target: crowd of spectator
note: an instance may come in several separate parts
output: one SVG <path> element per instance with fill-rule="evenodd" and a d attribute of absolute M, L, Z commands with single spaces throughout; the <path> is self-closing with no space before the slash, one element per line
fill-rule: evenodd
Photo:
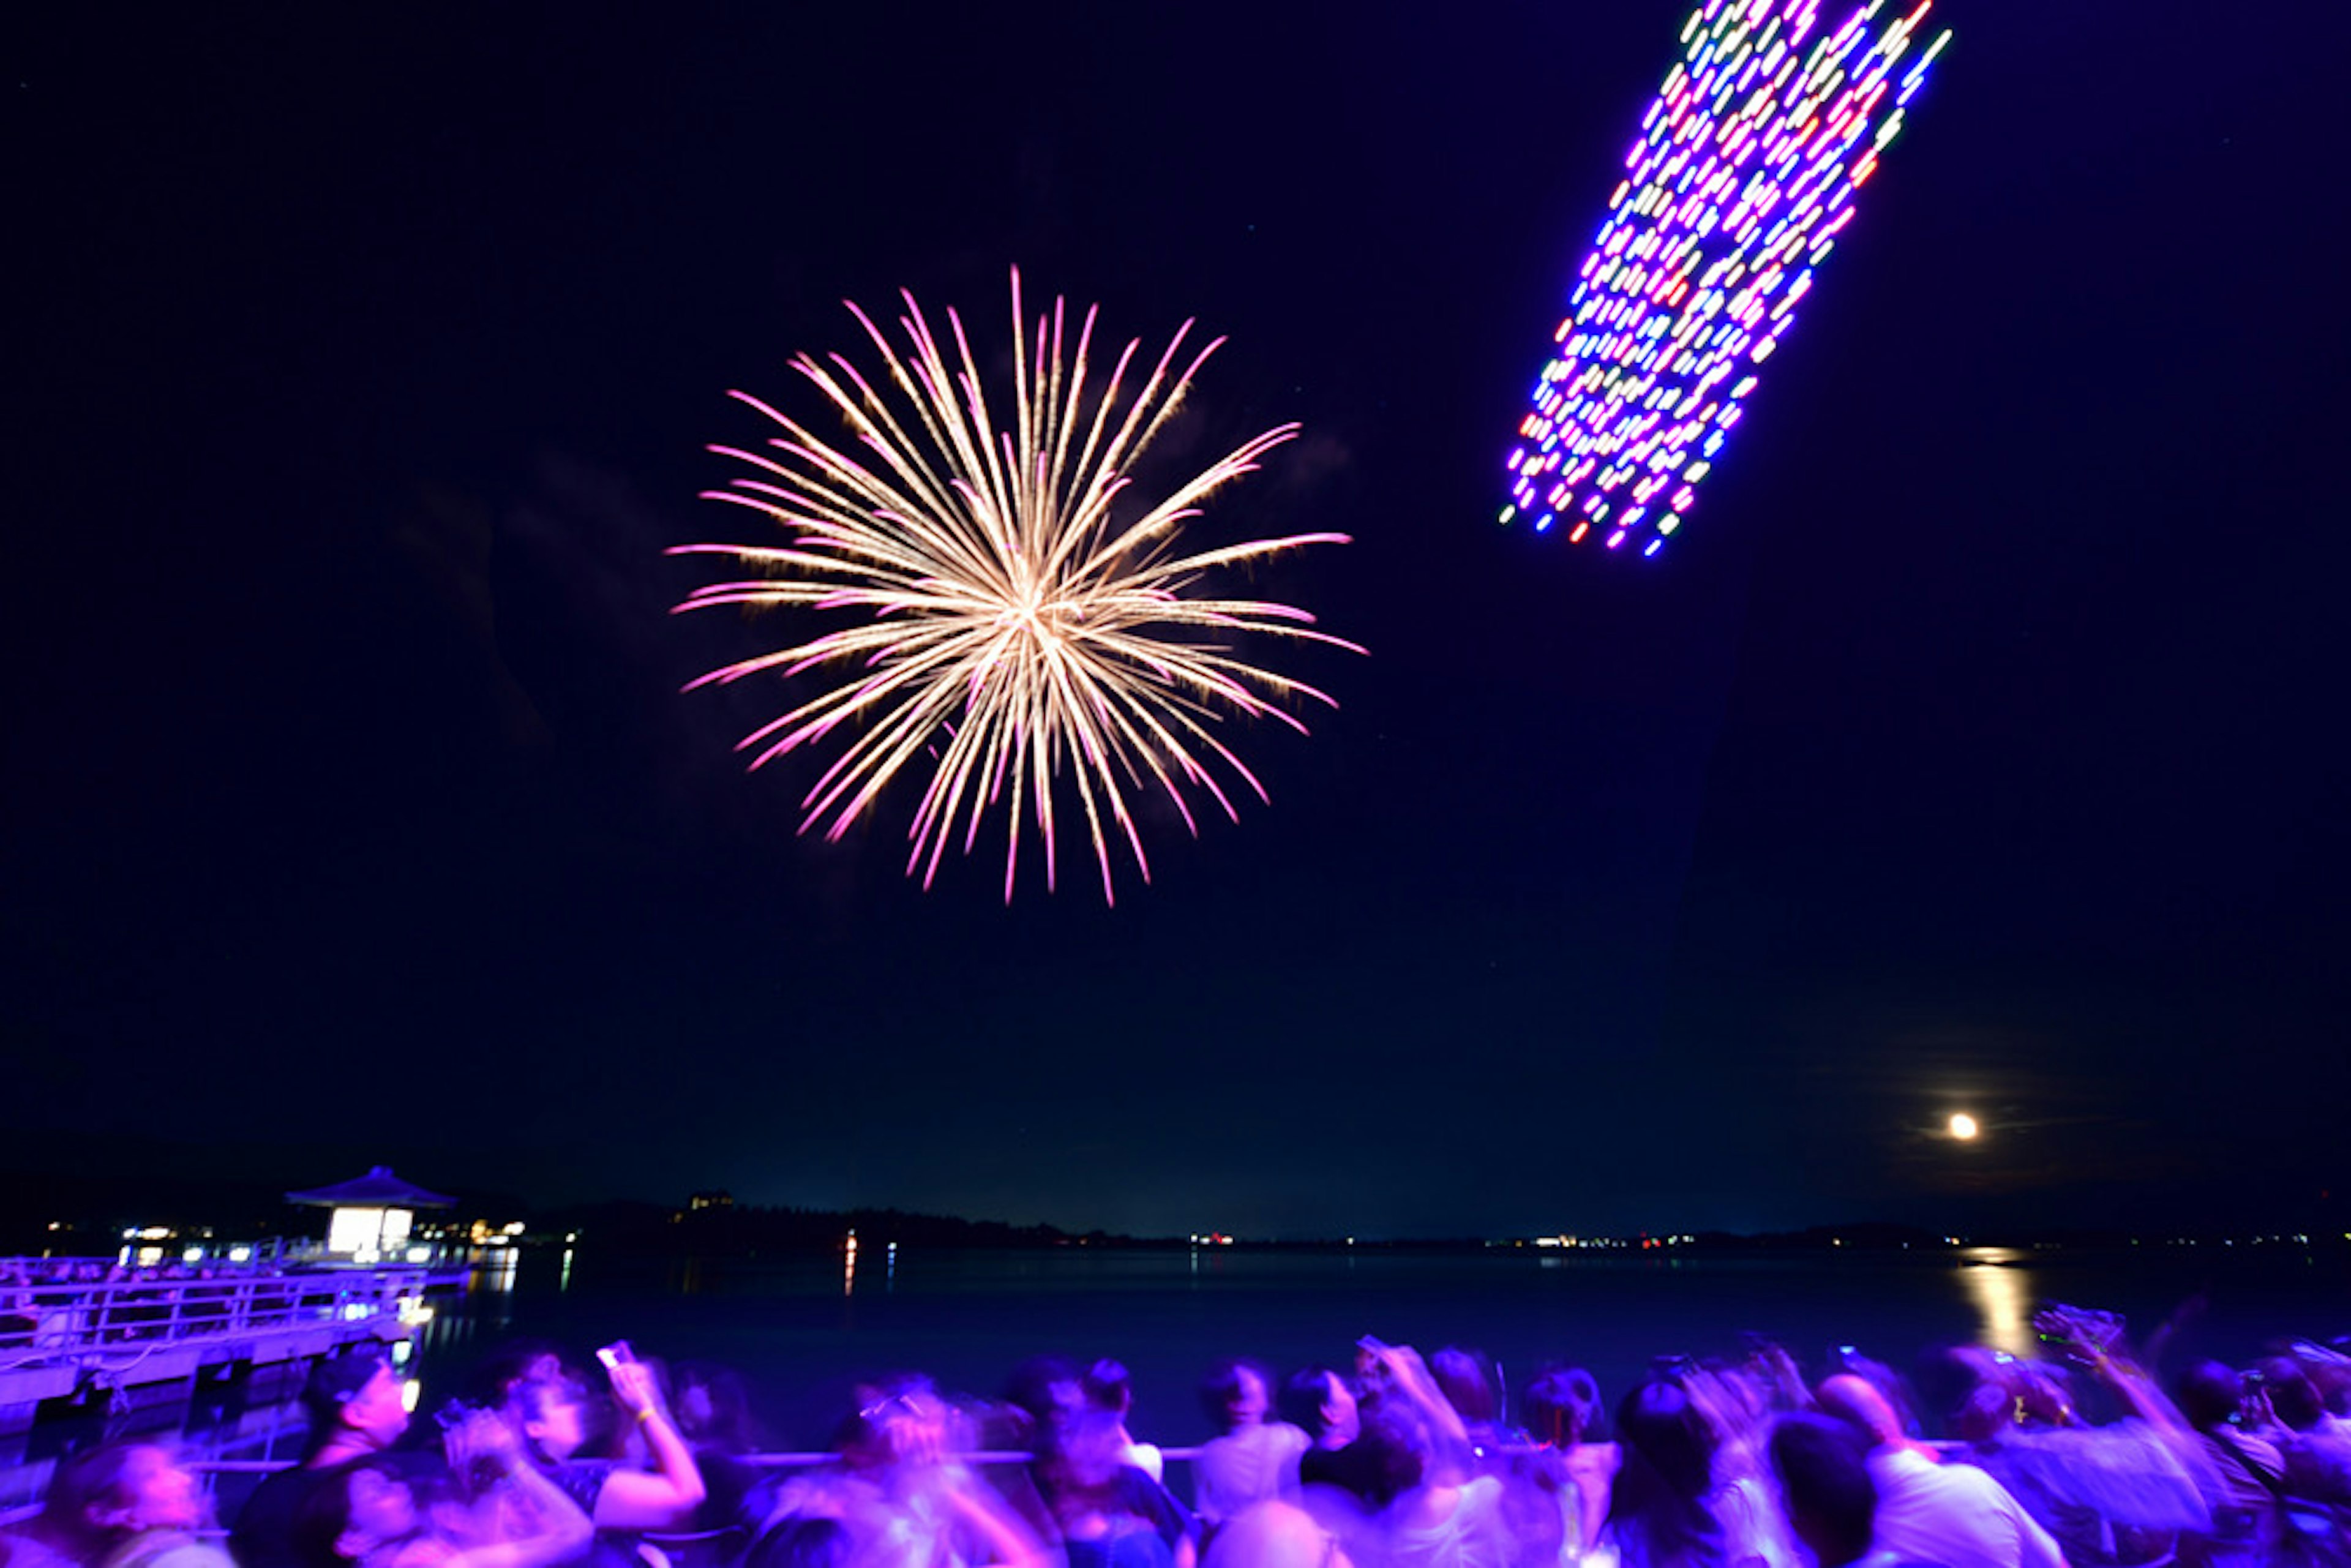
<path fill-rule="evenodd" d="M 1783 1348 L 1758 1341 L 1728 1359 L 1662 1358 L 1609 1407 L 1588 1372 L 1546 1367 L 1510 1402 L 1489 1361 L 1458 1346 L 1427 1354 L 1366 1337 L 1346 1356 L 1283 1375 L 1242 1359 L 1209 1370 L 1200 1397 L 1216 1436 L 1198 1448 L 1164 1450 L 1138 1438 L 1126 1369 L 1042 1357 L 1019 1367 L 993 1399 L 952 1394 L 911 1373 L 862 1384 L 820 1464 L 758 1453 L 740 1381 L 721 1368 L 642 1361 L 623 1343 L 576 1359 L 553 1345 L 513 1344 L 490 1359 L 469 1395 L 413 1422 L 402 1378 L 376 1354 L 348 1353 L 319 1364 L 304 1390 L 309 1444 L 301 1463 L 266 1478 L 219 1531 L 205 1489 L 167 1446 L 117 1443 L 62 1463 L 38 1517 L 0 1540 L 0 1568 L 1943 1568 L 2183 1564 L 2189 1568 L 2351 1563 L 2351 1360 L 2304 1341 L 2242 1370 L 2202 1362 L 2159 1381 L 2132 1353 L 2114 1318 L 2060 1307 L 2042 1314 L 2043 1358 L 1969 1347 L 1933 1352 L 1906 1376 L 1847 1352 L 1809 1373 Z"/>

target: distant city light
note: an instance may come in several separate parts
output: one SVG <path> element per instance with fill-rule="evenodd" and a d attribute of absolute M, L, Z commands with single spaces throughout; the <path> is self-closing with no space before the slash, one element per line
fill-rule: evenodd
<path fill-rule="evenodd" d="M 1768 359 L 1794 321 L 1794 308 L 1855 212 L 1855 196 L 1902 126 L 1904 110 L 1951 35 L 1946 30 L 1896 79 L 1933 0 L 1881 23 L 1886 0 L 1871 0 L 1831 33 L 1818 33 L 1819 0 L 1706 0 L 1681 30 L 1685 51 L 1647 110 L 1554 338 L 1559 352 L 1541 371 L 1507 464 L 1511 487 L 1499 521 L 1529 520 L 1539 533 L 1561 525 L 1573 543 L 1598 530 L 1611 551 L 1630 542 L 1653 556 L 1680 524 Z"/>

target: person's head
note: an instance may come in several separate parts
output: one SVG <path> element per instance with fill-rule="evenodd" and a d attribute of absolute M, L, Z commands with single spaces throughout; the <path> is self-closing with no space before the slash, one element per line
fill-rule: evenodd
<path fill-rule="evenodd" d="M 476 1366 L 471 1384 L 479 1403 L 495 1407 L 504 1407 L 511 1402 L 516 1388 L 526 1381 L 559 1379 L 567 1375 L 560 1350 L 550 1343 L 534 1339 L 513 1339 L 496 1345 Z"/>
<path fill-rule="evenodd" d="M 586 1391 L 569 1379 L 532 1380 L 514 1385 L 509 1409 L 517 1429 L 536 1452 L 549 1461 L 560 1463 L 578 1452 L 589 1440 L 591 1411 Z"/>
<path fill-rule="evenodd" d="M 1352 1568 L 1352 1564 L 1330 1535 L 1304 1511 L 1291 1503 L 1270 1500 L 1246 1510 L 1216 1531 L 1204 1560 L 1204 1568 Z"/>
<path fill-rule="evenodd" d="M 170 1449 L 152 1444 L 107 1444 L 72 1458 L 58 1468 L 46 1499 L 37 1532 L 67 1555 L 96 1559 L 131 1536 L 149 1530 L 193 1531 L 205 1522 L 205 1505 L 196 1480 Z"/>
<path fill-rule="evenodd" d="M 1905 1436 L 1900 1418 L 1875 1384 L 1855 1374 L 1840 1374 L 1825 1379 L 1815 1393 L 1823 1412 L 1847 1422 L 1867 1437 L 1873 1447 L 1901 1443 Z"/>
<path fill-rule="evenodd" d="M 953 1413 L 926 1375 L 904 1372 L 858 1387 L 860 1407 L 835 1430 L 835 1447 L 852 1469 L 872 1471 L 907 1462 L 934 1463 L 947 1453 Z"/>
<path fill-rule="evenodd" d="M 2239 1412 L 2241 1403 L 2241 1384 L 2237 1373 L 2218 1361 L 2205 1361 L 2189 1368 L 2179 1377 L 2175 1396 L 2179 1407 L 2190 1425 L 2199 1430 L 2208 1430 L 2228 1423 Z"/>
<path fill-rule="evenodd" d="M 1420 1484 L 1426 1472 L 1432 1445 L 1420 1414 L 1401 1401 L 1390 1401 L 1364 1417 L 1358 1448 L 1364 1457 L 1362 1473 L 1364 1497 L 1375 1507 L 1382 1507 Z"/>
<path fill-rule="evenodd" d="M 1625 1470 L 1637 1469 L 1673 1497 L 1695 1502 L 1711 1489 L 1715 1438 L 1708 1422 L 1679 1383 L 1659 1379 L 1645 1383 L 1629 1393 L 1620 1404 L 1614 1418 Z"/>
<path fill-rule="evenodd" d="M 1133 1401 L 1131 1375 L 1125 1365 L 1113 1359 L 1104 1358 L 1095 1362 L 1084 1374 L 1081 1383 L 1087 1406 L 1123 1418 L 1131 1411 Z"/>
<path fill-rule="evenodd" d="M 1045 1430 L 1086 1406 L 1083 1379 L 1074 1364 L 1062 1357 L 1049 1355 L 1031 1358 L 1016 1368 L 1007 1385 L 1005 1401 L 1023 1413 L 1035 1428 Z"/>
<path fill-rule="evenodd" d="M 1098 1491 L 1114 1480 L 1122 1465 L 1123 1438 L 1119 1418 L 1108 1411 L 1082 1408 L 1052 1427 L 1043 1453 L 1044 1468 L 1054 1484 L 1050 1490 L 1058 1498 L 1071 1498 Z"/>
<path fill-rule="evenodd" d="M 376 1547 L 408 1537 L 419 1530 L 422 1519 L 412 1489 L 391 1458 L 371 1455 L 350 1466 L 330 1470 L 308 1498 L 296 1520 L 293 1532 L 298 1553 L 305 1563 L 356 1562 Z"/>
<path fill-rule="evenodd" d="M 1327 1367 L 1315 1366 L 1294 1373 L 1284 1384 L 1277 1404 L 1282 1419 L 1303 1429 L 1319 1448 L 1340 1448 L 1354 1439 L 1361 1427 L 1355 1392 L 1346 1379 Z"/>
<path fill-rule="evenodd" d="M 1823 1568 L 1834 1568 L 1865 1556 L 1870 1545 L 1878 1495 L 1866 1464 L 1866 1437 L 1845 1420 L 1807 1414 L 1790 1414 L 1776 1419 L 1768 1444 L 1771 1464 L 1778 1480 L 1791 1528 Z"/>
<path fill-rule="evenodd" d="M 2008 1389 L 1997 1382 L 1986 1381 L 1975 1385 L 1951 1415 L 1951 1426 L 1956 1437 L 1966 1442 L 1978 1445 L 1995 1443 L 2016 1423 L 2017 1399 Z"/>
<path fill-rule="evenodd" d="M 1219 1363 L 1199 1386 L 1200 1404 L 1212 1427 L 1220 1434 L 1263 1423 L 1270 1405 L 1270 1377 L 1263 1367 L 1245 1360 L 1230 1360 Z"/>
<path fill-rule="evenodd" d="M 2295 1361 L 2283 1356 L 2266 1359 L 2260 1365 L 2272 1412 L 2287 1427 L 2299 1433 L 2314 1427 L 2326 1412 L 2318 1391 Z"/>
<path fill-rule="evenodd" d="M 1602 1437 L 1603 1407 L 1597 1385 L 1591 1374 L 1580 1367 L 1551 1370 L 1537 1377 L 1525 1393 L 1524 1409 L 1527 1426 L 1537 1440 L 1562 1449 Z"/>
<path fill-rule="evenodd" d="M 309 1421 L 308 1458 L 329 1447 L 381 1449 L 390 1447 L 405 1430 L 409 1419 L 402 1380 L 379 1352 L 368 1347 L 324 1357 L 312 1367 L 299 1398 Z"/>
<path fill-rule="evenodd" d="M 1662 1561 L 1697 1552 L 1719 1533 L 1702 1500 L 1711 1489 L 1715 1440 L 1711 1426 L 1679 1383 L 1655 1377 L 1633 1389 L 1619 1405 L 1614 1420 L 1622 1458 L 1611 1489 L 1610 1515 L 1623 1539 L 1636 1545 L 1625 1554 Z"/>
<path fill-rule="evenodd" d="M 1483 1354 L 1456 1346 L 1447 1346 L 1435 1353 L 1427 1361 L 1430 1374 L 1442 1394 L 1466 1424 L 1489 1426 L 1497 1416 L 1498 1400 Z"/>
<path fill-rule="evenodd" d="M 748 1399 L 739 1376 L 728 1367 L 689 1362 L 679 1364 L 674 1370 L 674 1414 L 679 1431 L 695 1446 L 733 1455 L 750 1451 L 757 1446 Z"/>

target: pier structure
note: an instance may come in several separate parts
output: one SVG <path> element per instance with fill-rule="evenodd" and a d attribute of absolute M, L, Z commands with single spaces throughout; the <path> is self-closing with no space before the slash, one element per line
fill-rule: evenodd
<path fill-rule="evenodd" d="M 465 1274 L 416 1266 L 307 1269 L 264 1265 L 203 1272 L 111 1270 L 107 1280 L 44 1280 L 57 1267 L 51 1259 L 0 1260 L 0 1433 L 24 1430 L 48 1409 L 119 1406 L 147 1392 L 175 1398 L 211 1382 L 242 1380 L 265 1368 L 300 1368 L 312 1359 L 363 1339 L 388 1344 L 408 1340 L 432 1315 L 428 1293 L 461 1288 Z"/>

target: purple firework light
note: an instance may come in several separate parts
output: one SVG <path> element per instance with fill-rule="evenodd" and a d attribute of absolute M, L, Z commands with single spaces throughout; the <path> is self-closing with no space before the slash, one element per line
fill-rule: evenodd
<path fill-rule="evenodd" d="M 1706 0 L 1683 26 L 1684 53 L 1647 110 L 1554 340 L 1559 352 L 1542 370 L 1507 465 L 1512 481 L 1500 522 L 1530 518 L 1538 533 L 1564 523 L 1573 542 L 1599 532 L 1611 550 L 1633 541 L 1652 556 L 1677 529 L 1749 396 L 1855 208 L 1856 191 L 1874 172 L 1950 32 L 1938 35 L 1897 78 L 1933 1 L 1886 22 L 1885 0 L 1859 7 L 1834 32 L 1818 32 L 1819 0 Z"/>

